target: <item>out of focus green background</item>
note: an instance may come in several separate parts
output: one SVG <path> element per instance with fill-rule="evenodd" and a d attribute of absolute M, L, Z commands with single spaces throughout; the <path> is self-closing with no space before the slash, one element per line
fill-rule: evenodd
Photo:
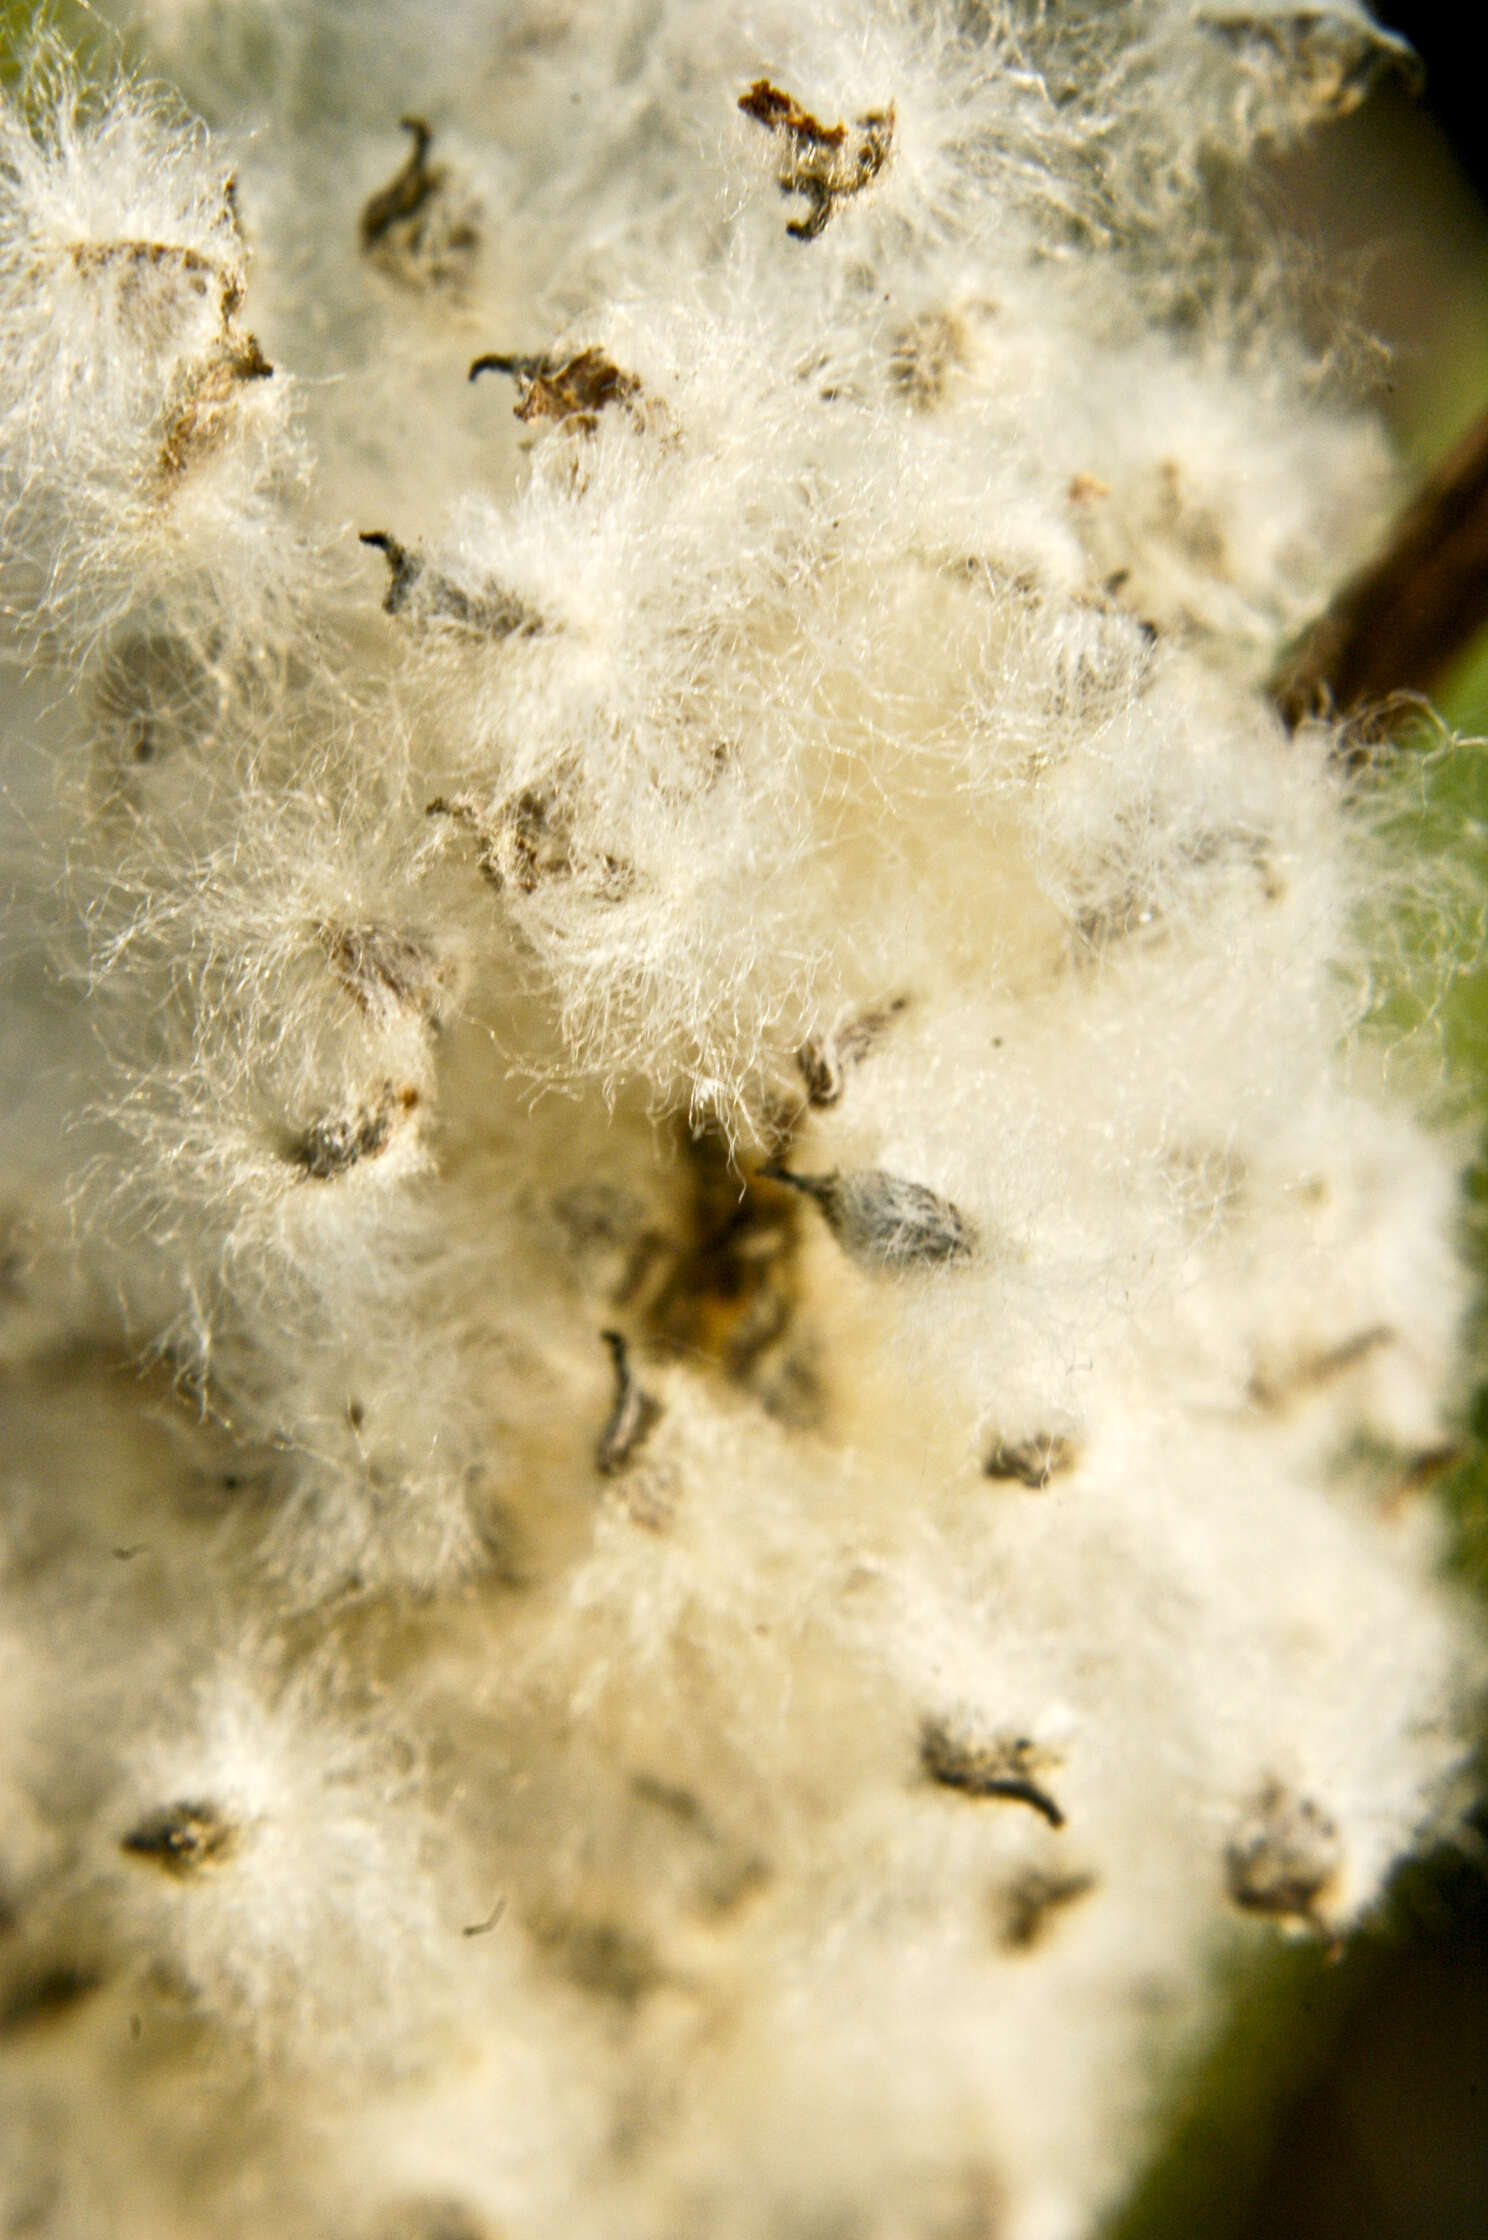
<path fill-rule="evenodd" d="M 1171 2081 L 1172 2145 L 1108 2240 L 1488 2240 L 1488 1809 L 1456 1845 L 1402 1873 L 1381 1919 L 1336 1956 L 1316 1946 L 1276 1946 L 1268 1968 L 1236 1982 L 1233 2026 L 1199 2069 Z M 1426 63 L 1425 94 L 1397 80 L 1273 169 L 1266 192 L 1279 232 L 1301 233 L 1331 285 L 1343 280 L 1358 331 L 1380 338 L 1379 399 L 1406 461 L 1424 471 L 1488 405 L 1488 178 L 1488 139 L 1473 43 L 1483 11 L 1386 8 Z M 1384 931 L 1373 1024 L 1381 1046 L 1477 1148 L 1464 1203 L 1464 1234 L 1488 1285 L 1488 632 L 1441 684 L 1434 723 L 1424 721 L 1378 797 L 1431 877 L 1424 899 L 1395 912 Z M 1475 1331 L 1476 1397 L 1464 1400 L 1460 1463 L 1444 1480 L 1457 1575 L 1488 1600 L 1488 1306 Z M 0 0 L 0 76 L 7 74 L 15 39 L 40 13 L 35 0 Z M 78 0 L 63 0 L 50 12 L 86 45 L 103 36 Z"/>
<path fill-rule="evenodd" d="M 1277 1950 L 1267 1976 L 1237 1986 L 1233 2027 L 1197 2072 L 1175 2080 L 1170 2148 L 1108 2240 L 1488 2240 L 1488 1807 L 1482 1802 L 1461 1840 L 1400 1874 L 1381 1917 L 1336 1957 L 1316 1945 Z M 1307 239 L 1332 280 L 1343 280 L 1359 328 L 1385 345 L 1378 401 L 1412 470 L 1429 469 L 1488 408 L 1488 141 L 1475 48 L 1482 10 L 1383 9 L 1423 58 L 1425 87 L 1384 83 L 1353 116 L 1327 127 L 1306 151 L 1277 164 L 1268 192 L 1279 223 Z M 1473 1351 L 1476 1392 L 1464 1397 L 1460 1464 L 1443 1480 L 1458 1578 L 1488 1600 L 1488 631 L 1443 678 L 1429 719 L 1384 785 L 1403 836 L 1432 877 L 1386 941 L 1374 1017 L 1383 1047 L 1431 1091 L 1474 1153 L 1464 1197 L 1464 1236 L 1482 1277 Z"/>

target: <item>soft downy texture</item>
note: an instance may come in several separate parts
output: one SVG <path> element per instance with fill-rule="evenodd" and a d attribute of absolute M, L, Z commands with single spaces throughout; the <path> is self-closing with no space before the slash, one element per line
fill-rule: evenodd
<path fill-rule="evenodd" d="M 176 94 L 42 37 L 10 97 L 0 140 L 0 428 L 6 676 L 4 1047 L 15 1092 L 0 1184 L 6 1437 L 0 1565 L 0 2203 L 10 2224 L 57 2235 L 800 2235 L 1075 2240 L 1110 2214 L 1158 2144 L 1164 2081 L 1213 2028 L 1219 1976 L 1284 1933 L 1340 1936 L 1376 1903 L 1396 1862 L 1460 1813 L 1483 1660 L 1472 1624 L 1441 1585 L 1426 1483 L 1448 1446 L 1465 1282 L 1454 1248 L 1457 1144 L 1423 1125 L 1362 1029 L 1380 895 L 1414 887 L 1326 723 L 1284 735 L 1263 693 L 1274 655 L 1376 534 L 1394 494 L 1380 433 L 1288 326 L 1286 265 L 1247 211 L 1249 157 L 1355 102 L 1401 52 L 1356 6 L 924 4 L 424 6 L 156 0 L 125 27 Z"/>

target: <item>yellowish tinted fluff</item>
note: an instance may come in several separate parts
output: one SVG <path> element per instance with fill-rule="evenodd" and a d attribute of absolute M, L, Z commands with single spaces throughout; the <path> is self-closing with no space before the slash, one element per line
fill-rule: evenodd
<path fill-rule="evenodd" d="M 1389 1083 L 1363 1022 L 1380 897 L 1414 882 L 1320 724 L 1284 736 L 1263 689 L 1276 653 L 1379 531 L 1394 485 L 1380 432 L 1288 328 L 1284 261 L 1245 230 L 1245 163 L 1361 97 L 1401 50 L 1353 5 L 753 6 L 338 6 L 157 0 L 121 32 L 182 91 L 36 47 L 0 125 L 0 480 L 4 509 L 6 967 L 0 1041 L 15 1089 L 0 1175 L 0 1358 L 9 1420 L 0 1544 L 0 2222 L 69 2240 L 196 2234 L 679 2240 L 684 2232 L 1078 2240 L 1114 2211 L 1161 2141 L 1161 2080 L 1212 2031 L 1219 1966 L 1367 1916 L 1399 1860 L 1459 1815 L 1483 1660 L 1418 1491 L 1447 1446 L 1466 1282 L 1455 1254 L 1456 1153 Z"/>

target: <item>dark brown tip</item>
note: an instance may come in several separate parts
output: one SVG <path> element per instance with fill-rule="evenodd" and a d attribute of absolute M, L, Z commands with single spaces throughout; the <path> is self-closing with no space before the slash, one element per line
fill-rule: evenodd
<path fill-rule="evenodd" d="M 477 357 L 470 365 L 467 378 L 472 384 L 484 372 L 498 372 L 513 378 L 527 378 L 535 362 L 529 358 L 508 353 L 488 352 Z"/>

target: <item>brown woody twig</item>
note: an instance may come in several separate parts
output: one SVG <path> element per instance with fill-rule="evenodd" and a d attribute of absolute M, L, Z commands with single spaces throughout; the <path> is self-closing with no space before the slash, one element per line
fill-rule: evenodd
<path fill-rule="evenodd" d="M 1270 682 L 1271 695 L 1289 730 L 1312 717 L 1337 717 L 1402 694 L 1429 694 L 1488 619 L 1488 416 L 1486 412 L 1439 466 L 1400 517 L 1381 555 L 1343 587 L 1324 613 L 1288 652 Z"/>

